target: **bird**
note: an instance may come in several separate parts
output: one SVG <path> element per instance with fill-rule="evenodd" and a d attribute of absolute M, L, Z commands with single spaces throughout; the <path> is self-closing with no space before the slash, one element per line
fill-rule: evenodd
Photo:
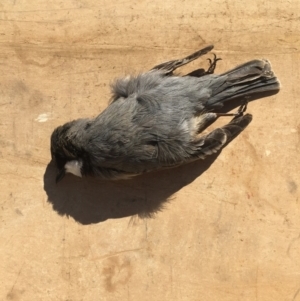
<path fill-rule="evenodd" d="M 51 155 L 56 164 L 58 170 L 55 182 L 61 181 L 68 172 L 77 176 L 94 176 L 108 180 L 128 179 L 147 172 L 151 172 L 161 169 L 174 167 L 197 160 L 202 159 L 219 151 L 228 143 L 245 129 L 252 120 L 252 115 L 246 112 L 248 99 L 255 94 L 263 92 L 279 91 L 280 84 L 272 69 L 270 62 L 265 59 L 255 59 L 239 65 L 224 73 L 214 74 L 217 62 L 221 59 L 214 54 L 212 59 L 208 59 L 210 65 L 207 70 L 197 69 L 187 74 L 177 74 L 175 70 L 210 52 L 214 46 L 209 45 L 181 59 L 176 59 L 157 65 L 148 71 L 116 79 L 111 86 L 112 97 L 107 108 L 94 118 L 82 118 L 68 122 L 54 130 L 51 136 Z M 220 109 L 226 104 L 237 98 L 242 99 L 242 103 L 237 112 L 233 113 L 220 113 Z M 228 123 L 206 134 L 202 133 L 221 116 L 229 116 L 233 117 Z"/>

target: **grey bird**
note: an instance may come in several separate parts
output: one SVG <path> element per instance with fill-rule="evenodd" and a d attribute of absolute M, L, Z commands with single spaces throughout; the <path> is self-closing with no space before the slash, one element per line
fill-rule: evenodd
<path fill-rule="evenodd" d="M 224 103 L 236 98 L 246 99 L 259 92 L 266 92 L 279 90 L 280 84 L 272 71 L 269 61 L 264 59 L 250 61 L 220 75 L 213 74 L 218 58 L 211 59 L 209 68 L 205 73 L 202 68 L 183 76 L 174 74 L 175 70 L 207 53 L 213 49 L 212 45 L 181 59 L 169 61 L 156 66 L 149 71 L 135 76 L 129 76 L 116 80 L 112 86 L 112 98 L 108 107 L 97 117 L 89 119 L 80 119 L 69 122 L 55 129 L 51 137 L 51 154 L 59 170 L 55 181 L 60 181 L 66 173 L 72 173 L 77 176 L 89 175 L 98 176 L 104 179 L 126 179 L 143 173 L 165 168 L 173 167 L 199 159 L 215 153 L 245 129 L 252 119 L 252 115 L 244 114 L 247 104 L 242 105 L 235 114 L 217 113 Z M 224 126 L 216 129 L 205 135 L 199 135 L 220 116 L 234 116 L 232 120 Z"/>

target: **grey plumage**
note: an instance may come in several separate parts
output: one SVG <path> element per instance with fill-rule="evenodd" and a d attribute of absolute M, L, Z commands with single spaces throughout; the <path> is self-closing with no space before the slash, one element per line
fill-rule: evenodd
<path fill-rule="evenodd" d="M 55 129 L 51 137 L 51 153 L 56 162 L 60 172 L 57 179 L 62 178 L 65 172 L 71 172 L 79 176 L 87 174 L 98 176 L 107 179 L 127 178 L 139 174 L 163 168 L 175 166 L 211 155 L 219 150 L 237 135 L 251 122 L 252 116 L 241 111 L 226 125 L 202 137 L 200 133 L 221 115 L 214 111 L 222 107 L 224 103 L 238 97 L 247 97 L 259 92 L 279 90 L 279 83 L 272 71 L 270 63 L 266 60 L 255 60 L 248 62 L 220 75 L 211 74 L 218 59 L 215 58 L 207 72 L 194 71 L 186 76 L 177 76 L 172 73 L 179 67 L 186 64 L 211 50 L 214 46 L 209 46 L 183 59 L 166 62 L 155 67 L 146 73 L 119 79 L 112 85 L 112 100 L 108 107 L 96 118 L 75 120 Z"/>

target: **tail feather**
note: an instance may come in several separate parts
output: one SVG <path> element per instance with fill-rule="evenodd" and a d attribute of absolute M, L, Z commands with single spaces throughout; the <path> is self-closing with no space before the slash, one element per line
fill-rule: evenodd
<path fill-rule="evenodd" d="M 241 82 L 241 79 L 245 78 L 247 80 L 251 79 L 253 80 L 262 76 L 269 77 L 273 77 L 274 75 L 271 69 L 271 67 L 270 62 L 264 59 L 260 60 L 253 60 L 237 66 L 234 68 L 220 75 L 220 76 L 224 76 L 224 75 L 228 76 L 228 80 L 233 82 L 236 81 Z"/>
<path fill-rule="evenodd" d="M 270 62 L 266 60 L 252 60 L 218 76 L 215 81 L 212 82 L 211 89 L 213 94 L 206 105 L 213 107 L 219 103 L 236 98 L 253 96 L 253 94 L 279 90 L 280 84 L 278 80 L 272 71 Z"/>
<path fill-rule="evenodd" d="M 244 97 L 250 96 L 256 93 L 266 92 L 279 90 L 280 84 L 278 80 L 272 70 L 270 62 L 266 60 L 255 60 L 248 62 L 220 75 L 219 79 L 222 83 L 217 89 L 213 89 L 214 93 L 216 91 L 211 99 L 211 104 L 219 102 L 223 102 L 233 98 Z"/>

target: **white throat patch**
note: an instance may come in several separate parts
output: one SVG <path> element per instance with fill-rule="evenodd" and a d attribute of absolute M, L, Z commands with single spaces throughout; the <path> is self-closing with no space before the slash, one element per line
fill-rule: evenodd
<path fill-rule="evenodd" d="M 71 173 L 75 175 L 75 176 L 82 177 L 81 171 L 82 163 L 81 161 L 76 160 L 72 160 L 67 162 L 64 167 L 66 172 L 67 173 Z"/>

